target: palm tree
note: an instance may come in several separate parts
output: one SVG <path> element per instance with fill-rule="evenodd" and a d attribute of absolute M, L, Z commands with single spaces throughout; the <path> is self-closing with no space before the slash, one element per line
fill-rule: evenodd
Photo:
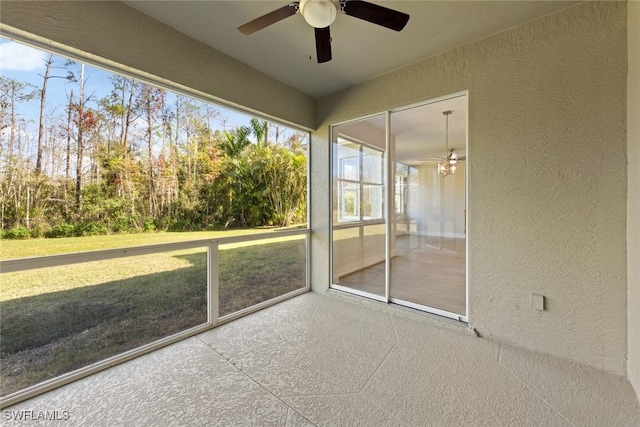
<path fill-rule="evenodd" d="M 259 120 L 253 117 L 250 122 L 252 133 L 255 137 L 258 144 L 267 143 L 268 133 L 268 122 Z"/>
<path fill-rule="evenodd" d="M 250 145 L 251 143 L 248 137 L 251 133 L 251 129 L 245 126 L 241 126 L 229 131 L 223 131 L 223 137 L 220 142 L 220 149 L 228 156 L 233 158 L 238 156 L 246 146 Z"/>

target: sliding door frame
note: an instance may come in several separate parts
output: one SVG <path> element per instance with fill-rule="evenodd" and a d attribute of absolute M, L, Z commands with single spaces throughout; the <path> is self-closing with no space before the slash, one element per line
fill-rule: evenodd
<path fill-rule="evenodd" d="M 392 303 L 468 323 L 469 317 L 469 231 L 468 223 L 470 215 L 468 202 L 469 198 L 469 150 L 469 114 L 467 114 L 466 131 L 466 142 L 465 193 L 465 204 L 466 214 L 464 219 L 465 235 L 465 314 L 455 313 L 391 297 L 391 258 L 392 254 L 391 237 L 393 232 L 394 200 L 394 179 L 391 175 L 393 171 L 392 163 L 391 114 L 400 112 L 410 109 L 465 96 L 467 103 L 467 113 L 469 109 L 469 91 L 465 90 L 397 108 L 384 111 L 331 125 L 329 131 L 329 168 L 328 172 L 331 183 L 331 188 L 329 192 L 329 214 L 331 218 L 329 226 L 329 272 L 330 288 L 355 295 L 386 303 Z M 334 203 L 334 186 L 333 182 L 334 166 L 334 140 L 339 136 L 335 132 L 335 128 L 342 125 L 370 119 L 384 114 L 385 118 L 385 139 L 384 168 L 385 205 L 384 210 L 385 232 L 385 289 L 384 296 L 370 293 L 333 283 L 334 227 L 333 219 Z"/>

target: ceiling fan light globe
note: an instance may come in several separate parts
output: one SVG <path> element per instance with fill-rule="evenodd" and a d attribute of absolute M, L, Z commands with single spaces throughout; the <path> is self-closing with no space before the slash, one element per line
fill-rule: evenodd
<path fill-rule="evenodd" d="M 337 17 L 337 6 L 335 1 L 331 0 L 301 0 L 299 6 L 301 14 L 308 23 L 315 28 L 325 28 L 331 25 Z"/>

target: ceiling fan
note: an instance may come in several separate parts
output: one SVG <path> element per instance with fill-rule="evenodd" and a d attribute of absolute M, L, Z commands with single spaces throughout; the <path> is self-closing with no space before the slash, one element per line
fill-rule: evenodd
<path fill-rule="evenodd" d="M 425 158 L 418 159 L 418 163 L 437 163 L 445 161 L 450 161 L 454 162 L 461 161 L 465 161 L 467 156 L 462 156 L 455 152 L 455 148 L 448 148 L 448 154 L 446 157 L 440 156 L 432 156 Z"/>
<path fill-rule="evenodd" d="M 454 152 L 455 148 L 450 148 L 449 151 L 449 153 L 445 160 L 454 161 L 462 161 L 466 160 L 466 156 L 461 156 L 457 154 L 459 153 Z"/>
<path fill-rule="evenodd" d="M 316 44 L 317 62 L 321 63 L 330 61 L 332 57 L 331 50 L 331 37 L 329 27 L 336 18 L 338 12 L 397 31 L 402 31 L 409 19 L 409 15 L 401 12 L 361 0 L 301 0 L 293 2 L 244 24 L 238 27 L 239 31 L 246 35 L 253 33 L 299 12 L 310 26 L 314 27 Z"/>

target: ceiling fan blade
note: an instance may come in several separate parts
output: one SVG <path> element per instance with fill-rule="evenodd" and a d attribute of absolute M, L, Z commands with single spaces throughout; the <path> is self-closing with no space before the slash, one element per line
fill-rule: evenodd
<path fill-rule="evenodd" d="M 420 163 L 436 163 L 445 161 L 446 159 L 442 157 L 436 156 L 431 156 L 429 157 L 417 159 L 417 162 Z"/>
<path fill-rule="evenodd" d="M 316 50 L 318 63 L 328 62 L 332 59 L 331 44 L 330 27 L 326 27 L 324 28 L 314 28 L 315 32 Z"/>
<path fill-rule="evenodd" d="M 294 2 L 280 8 L 255 19 L 238 27 L 238 30 L 244 34 L 249 35 L 253 33 L 277 22 L 297 13 L 298 9 L 298 2 Z"/>
<path fill-rule="evenodd" d="M 347 0 L 344 6 L 344 10 L 345 14 L 397 31 L 401 31 L 407 23 L 410 17 L 409 15 L 401 12 L 361 0 Z"/>

